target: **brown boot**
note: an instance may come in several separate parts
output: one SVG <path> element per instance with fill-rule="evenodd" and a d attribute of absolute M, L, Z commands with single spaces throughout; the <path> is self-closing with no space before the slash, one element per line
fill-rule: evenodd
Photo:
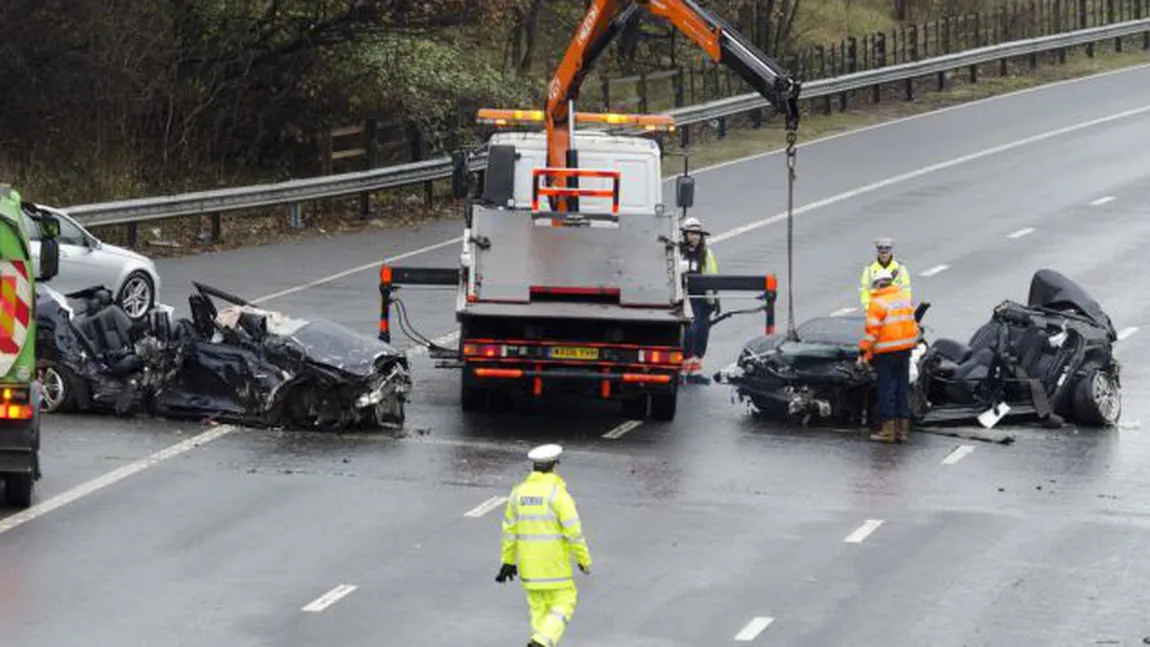
<path fill-rule="evenodd" d="M 897 431 L 896 438 L 897 442 L 901 443 L 908 441 L 910 430 L 910 419 L 898 419 L 896 431 Z"/>
<path fill-rule="evenodd" d="M 896 437 L 896 433 L 895 420 L 887 420 L 882 423 L 880 431 L 871 435 L 870 438 L 872 440 L 890 443 L 895 441 Z"/>

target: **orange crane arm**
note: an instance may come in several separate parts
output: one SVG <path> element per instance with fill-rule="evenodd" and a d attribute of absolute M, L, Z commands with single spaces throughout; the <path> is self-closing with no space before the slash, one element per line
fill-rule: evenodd
<path fill-rule="evenodd" d="M 545 116 L 548 145 L 548 162 L 551 167 L 560 168 L 567 167 L 571 133 L 571 116 L 569 112 L 569 101 L 576 99 L 583 79 L 605 47 L 634 16 L 639 8 L 666 19 L 703 49 L 710 58 L 731 68 L 784 115 L 787 130 L 793 132 L 798 128 L 799 114 L 797 103 L 802 84 L 779 64 L 762 52 L 724 21 L 701 7 L 693 0 L 592 0 L 549 86 Z"/>

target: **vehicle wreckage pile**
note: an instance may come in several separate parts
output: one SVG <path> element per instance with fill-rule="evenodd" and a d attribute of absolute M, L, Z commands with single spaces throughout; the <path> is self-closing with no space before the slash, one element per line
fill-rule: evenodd
<path fill-rule="evenodd" d="M 1088 427 L 1116 425 L 1121 412 L 1120 364 L 1112 354 L 1118 333 L 1106 312 L 1078 283 L 1055 271 L 1043 268 L 1032 276 L 1027 304 L 1006 300 L 994 308 L 989 320 L 972 335 L 968 343 L 946 338 L 929 343 L 924 334 L 913 352 L 910 371 L 912 414 L 917 425 L 977 421 L 989 429 L 1006 417 L 1036 419 L 1053 428 L 1070 421 Z M 745 345 L 734 366 L 715 375 L 716 380 L 734 385 L 737 397 L 750 404 L 759 416 L 805 424 L 818 420 L 847 425 L 867 425 L 873 418 L 876 396 L 876 376 L 871 366 L 857 364 L 858 342 L 864 328 L 863 317 L 815 317 L 796 327 L 797 341 L 778 334 L 754 338 Z M 915 317 L 921 321 L 930 304 L 920 304 Z"/>
<path fill-rule="evenodd" d="M 107 412 L 125 416 L 140 413 L 176 419 L 206 419 L 249 426 L 336 430 L 401 426 L 405 420 L 404 405 L 411 383 L 407 356 L 388 344 L 325 319 L 294 319 L 277 312 L 259 309 L 242 299 L 201 283 L 193 283 L 196 290 L 189 298 L 191 319 L 174 320 L 171 306 L 157 306 L 143 322 L 135 324 L 102 287 L 64 295 L 46 285 L 37 285 L 37 330 L 38 358 L 47 410 Z M 218 311 L 212 297 L 231 304 Z"/>

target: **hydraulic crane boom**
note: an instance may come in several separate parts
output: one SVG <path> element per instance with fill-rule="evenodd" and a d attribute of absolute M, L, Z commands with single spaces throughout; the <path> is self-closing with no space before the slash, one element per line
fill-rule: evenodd
<path fill-rule="evenodd" d="M 639 8 L 666 19 L 697 44 L 714 60 L 731 68 L 783 114 L 791 143 L 799 122 L 798 99 L 801 83 L 779 64 L 762 52 L 722 20 L 701 7 L 693 0 L 592 0 L 549 86 L 545 115 L 548 143 L 548 162 L 551 167 L 562 168 L 570 166 L 568 158 L 571 135 L 571 117 L 568 103 L 577 98 L 582 81 L 598 56 L 629 21 L 636 18 L 635 13 Z"/>

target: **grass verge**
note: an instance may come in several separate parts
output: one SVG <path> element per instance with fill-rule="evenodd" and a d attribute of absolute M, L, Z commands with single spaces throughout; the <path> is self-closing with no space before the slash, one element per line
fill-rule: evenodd
<path fill-rule="evenodd" d="M 449 183 L 443 180 L 430 189 L 415 187 L 377 193 L 371 197 L 369 217 L 360 216 L 358 197 L 331 199 L 301 208 L 307 227 L 298 230 L 290 227 L 287 207 L 219 215 L 221 241 L 211 241 L 212 217 L 183 218 L 140 224 L 137 243 L 129 246 L 128 226 L 118 225 L 95 228 L 95 234 L 111 243 L 133 247 L 152 257 L 178 256 L 256 245 L 412 226 L 436 218 L 459 217 L 459 206 L 449 196 Z M 844 110 L 837 98 L 831 98 L 829 114 L 824 113 L 827 104 L 821 99 L 809 101 L 800 128 L 800 144 L 820 137 L 1043 84 L 1149 63 L 1150 51 L 1142 50 L 1142 37 L 1125 39 L 1122 52 L 1115 51 L 1113 42 L 1096 44 L 1093 58 L 1080 47 L 1067 52 L 1067 63 L 1060 63 L 1054 54 L 1038 55 L 1034 70 L 1026 60 L 1010 62 L 1003 76 L 997 63 L 980 66 L 977 83 L 970 83 L 968 70 L 948 72 L 945 90 L 938 91 L 936 76 L 915 80 L 914 101 L 906 101 L 904 83 L 884 87 L 877 103 L 869 90 L 852 93 Z M 777 123 L 768 123 L 762 128 L 752 128 L 749 119 L 740 117 L 727 120 L 728 137 L 719 139 L 714 128 L 703 124 L 692 127 L 690 149 L 672 149 L 689 153 L 692 169 L 769 152 L 784 146 L 784 134 Z M 669 156 L 664 165 L 664 176 L 674 176 L 682 165 Z"/>

